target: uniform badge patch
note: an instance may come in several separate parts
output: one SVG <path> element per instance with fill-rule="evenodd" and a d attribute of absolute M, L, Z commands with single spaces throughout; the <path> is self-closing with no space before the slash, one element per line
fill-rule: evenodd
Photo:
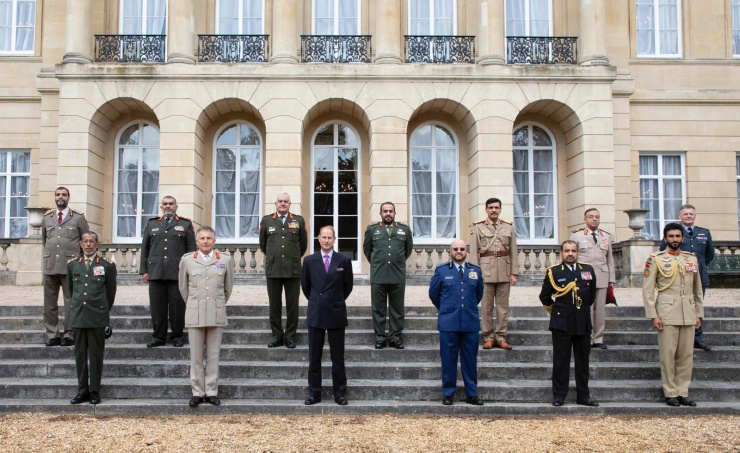
<path fill-rule="evenodd" d="M 105 275 L 105 270 L 103 266 L 97 266 L 93 267 L 93 275 L 96 276 L 101 276 Z"/>
<path fill-rule="evenodd" d="M 648 277 L 650 273 L 649 269 L 646 266 L 646 269 L 644 271 L 644 277 Z"/>
<path fill-rule="evenodd" d="M 696 273 L 697 271 L 697 267 L 692 264 L 690 264 L 685 267 L 685 273 L 689 274 L 690 273 Z"/>
<path fill-rule="evenodd" d="M 477 280 L 478 279 L 478 275 L 476 271 L 470 271 L 468 275 L 468 278 L 473 280 Z"/>

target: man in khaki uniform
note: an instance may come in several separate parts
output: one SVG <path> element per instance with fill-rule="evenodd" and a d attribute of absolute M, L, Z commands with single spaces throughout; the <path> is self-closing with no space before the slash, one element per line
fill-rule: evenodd
<path fill-rule="evenodd" d="M 676 407 L 680 405 L 695 406 L 694 402 L 688 398 L 688 390 L 692 375 L 694 330 L 700 326 L 703 315 L 703 298 L 699 264 L 695 255 L 681 250 L 680 246 L 683 239 L 683 229 L 679 223 L 669 223 L 664 228 L 664 239 L 668 246 L 667 250 L 650 255 L 645 264 L 643 287 L 643 297 L 647 319 L 652 319 L 652 325 L 658 332 L 658 337 L 662 386 L 667 405 Z"/>
<path fill-rule="evenodd" d="M 70 310 L 72 294 L 68 287 L 67 272 L 67 261 L 80 256 L 80 243 L 83 234 L 88 232 L 89 228 L 84 215 L 69 208 L 70 193 L 66 187 L 58 187 L 55 191 L 55 202 L 56 208 L 46 213 L 43 220 L 44 267 L 43 271 L 44 297 L 43 322 L 47 335 L 46 346 L 70 346 L 74 344 Z M 60 287 L 62 289 L 64 305 L 64 322 L 63 331 L 61 337 L 59 330 L 58 299 Z"/>
<path fill-rule="evenodd" d="M 596 276 L 597 289 L 592 312 L 592 320 L 593 330 L 591 334 L 591 348 L 608 349 L 603 341 L 605 328 L 605 307 L 608 289 L 614 286 L 615 278 L 615 268 L 612 250 L 612 241 L 609 233 L 599 229 L 600 221 L 600 212 L 595 208 L 588 208 L 584 214 L 585 227 L 576 231 L 569 238 L 578 244 L 578 255 L 579 261 L 590 264 L 594 269 Z"/>
<path fill-rule="evenodd" d="M 489 198 L 486 202 L 486 208 L 487 218 L 473 224 L 471 232 L 469 261 L 481 268 L 483 279 L 485 284 L 482 305 L 482 333 L 483 349 L 490 349 L 494 347 L 510 350 L 513 348 L 507 343 L 508 323 L 508 315 L 510 286 L 517 284 L 518 252 L 515 234 L 511 223 L 503 221 L 499 218 L 502 207 L 501 199 L 495 198 Z M 493 318 L 494 306 L 496 310 L 496 325 L 494 331 Z"/>

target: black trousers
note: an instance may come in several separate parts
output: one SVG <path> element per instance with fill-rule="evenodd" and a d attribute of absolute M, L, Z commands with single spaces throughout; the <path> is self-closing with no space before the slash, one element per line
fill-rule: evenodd
<path fill-rule="evenodd" d="M 330 355 L 332 363 L 332 372 L 333 394 L 335 398 L 345 395 L 347 384 L 344 359 L 345 339 L 345 328 L 335 329 L 323 329 L 308 327 L 309 360 L 308 380 L 310 395 L 321 397 L 322 383 L 321 362 L 325 336 L 327 331 L 330 350 Z"/>
<path fill-rule="evenodd" d="M 105 327 L 98 328 L 73 328 L 75 338 L 74 351 L 78 383 L 78 395 L 86 395 L 92 392 L 100 393 L 100 387 L 102 375 L 105 341 Z"/>
<path fill-rule="evenodd" d="M 289 339 L 294 340 L 298 325 L 300 281 L 300 278 L 267 278 L 266 282 L 269 304 L 269 317 L 270 325 L 274 339 L 279 340 Z M 285 289 L 286 321 L 285 328 L 283 331 L 282 322 L 282 293 L 283 288 Z"/>
<path fill-rule="evenodd" d="M 184 329 L 185 307 L 185 303 L 178 289 L 178 282 L 175 280 L 149 280 L 149 286 L 150 308 L 152 318 L 153 332 L 153 338 L 156 340 L 166 341 L 167 337 L 168 323 L 169 317 L 169 325 L 172 333 L 171 339 L 183 338 Z"/>
<path fill-rule="evenodd" d="M 575 364 L 575 377 L 578 401 L 590 399 L 590 394 L 588 386 L 589 374 L 590 334 L 582 335 L 572 335 L 559 331 L 551 331 L 553 346 L 553 359 L 552 390 L 554 399 L 564 401 L 567 396 L 569 388 L 569 376 L 571 353 L 572 348 Z"/>

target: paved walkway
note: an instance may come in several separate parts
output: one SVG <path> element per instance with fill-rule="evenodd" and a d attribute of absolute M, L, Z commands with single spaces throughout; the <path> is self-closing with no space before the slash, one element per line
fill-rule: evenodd
<path fill-rule="evenodd" d="M 26 287 L 12 286 L 0 286 L 0 305 L 42 305 L 43 297 L 43 288 L 39 286 Z M 228 304 L 243 305 L 268 305 L 265 285 L 237 285 Z M 149 301 L 147 287 L 143 285 L 126 286 L 122 285 L 117 288 L 116 304 L 139 305 L 148 305 Z M 705 306 L 713 307 L 722 306 L 740 306 L 740 289 L 717 289 L 711 288 L 707 291 Z M 512 287 L 510 306 L 536 306 L 540 305 L 538 297 L 540 288 L 536 287 Z M 617 288 L 615 293 L 619 306 L 643 306 L 641 288 Z M 410 306 L 418 306 L 431 305 L 428 296 L 428 288 L 424 286 L 406 286 L 406 304 Z M 349 306 L 370 306 L 370 285 L 356 285 L 348 301 Z M 306 305 L 307 301 L 301 294 L 300 299 L 300 305 Z"/>

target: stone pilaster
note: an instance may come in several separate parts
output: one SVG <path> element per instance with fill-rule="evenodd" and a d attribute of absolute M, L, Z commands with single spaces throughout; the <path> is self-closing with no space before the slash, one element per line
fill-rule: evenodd
<path fill-rule="evenodd" d="M 609 65 L 606 49 L 605 28 L 606 27 L 605 8 L 604 0 L 581 0 L 580 5 L 581 27 L 579 64 L 584 65 Z"/>
<path fill-rule="evenodd" d="M 504 0 L 487 0 L 480 3 L 480 15 L 481 21 L 478 35 L 479 39 L 478 44 L 478 63 L 483 65 L 498 64 L 506 64 L 505 45 L 505 25 Z"/>
<path fill-rule="evenodd" d="M 65 53 L 63 59 L 63 63 L 90 63 L 93 59 L 92 38 L 92 0 L 67 0 L 66 23 L 66 42 Z"/>
<path fill-rule="evenodd" d="M 194 48 L 194 35 L 195 31 L 194 22 L 194 0 L 178 0 L 167 3 L 169 7 L 168 16 L 168 41 L 167 46 L 169 63 L 180 63 L 191 64 L 195 63 Z"/>
<path fill-rule="evenodd" d="M 401 54 L 401 7 L 400 0 L 375 0 L 376 10 L 376 32 L 373 38 L 376 49 L 376 54 L 375 63 L 382 64 L 399 64 L 403 62 Z"/>
<path fill-rule="evenodd" d="M 273 0 L 272 44 L 273 48 L 271 62 L 276 63 L 298 63 L 297 53 L 298 33 L 298 7 L 297 0 Z"/>

